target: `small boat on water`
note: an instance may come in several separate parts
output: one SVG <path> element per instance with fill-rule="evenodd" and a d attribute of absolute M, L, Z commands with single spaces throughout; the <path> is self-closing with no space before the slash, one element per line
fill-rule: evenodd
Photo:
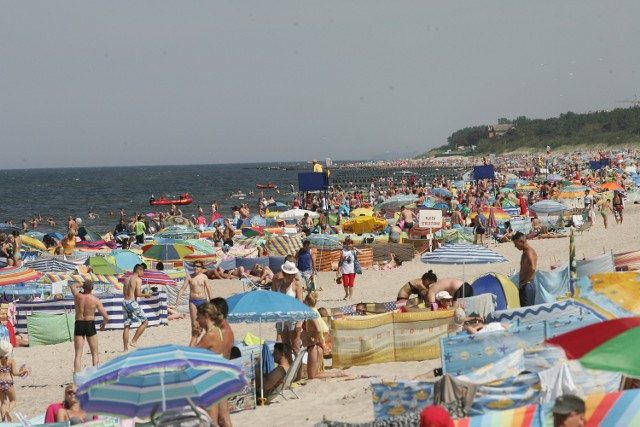
<path fill-rule="evenodd" d="M 271 188 L 276 189 L 277 187 L 277 185 L 275 185 L 270 182 L 266 183 L 268 184 L 256 184 L 257 189 L 258 188 L 265 189 L 269 189 Z"/>
<path fill-rule="evenodd" d="M 167 199 L 162 195 L 158 200 L 152 195 L 149 201 L 150 205 L 188 205 L 192 203 L 193 199 L 186 193 L 180 195 L 180 199 Z"/>
<path fill-rule="evenodd" d="M 237 192 L 230 194 L 230 196 L 228 197 L 233 198 L 244 199 L 246 196 L 247 195 L 239 190 Z"/>

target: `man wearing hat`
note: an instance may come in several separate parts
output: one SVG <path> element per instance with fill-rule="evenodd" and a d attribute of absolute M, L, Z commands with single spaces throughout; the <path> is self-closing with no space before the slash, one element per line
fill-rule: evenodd
<path fill-rule="evenodd" d="M 577 427 L 584 426 L 586 422 L 585 414 L 586 410 L 586 406 L 584 400 L 577 396 L 569 394 L 565 394 L 565 395 L 558 397 L 552 410 L 554 427 Z"/>
<path fill-rule="evenodd" d="M 104 319 L 100 325 L 100 331 L 104 330 L 109 318 L 107 312 L 99 298 L 91 294 L 93 289 L 93 282 L 88 280 L 81 284 L 77 283 L 70 286 L 74 298 L 75 306 L 74 347 L 75 352 L 74 367 L 74 372 L 79 372 L 82 368 L 82 357 L 85 338 L 88 343 L 92 357 L 92 365 L 95 366 L 99 363 L 98 342 L 97 332 L 95 326 L 95 313 L 97 310 Z M 82 292 L 79 291 L 82 287 Z"/>

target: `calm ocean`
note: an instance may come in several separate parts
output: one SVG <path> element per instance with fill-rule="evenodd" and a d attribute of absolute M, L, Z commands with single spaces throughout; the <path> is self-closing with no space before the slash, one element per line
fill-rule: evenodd
<path fill-rule="evenodd" d="M 118 222 L 120 208 L 124 208 L 127 215 L 137 212 L 147 213 L 165 209 L 169 207 L 150 207 L 149 198 L 153 193 L 158 199 L 161 194 L 170 199 L 186 192 L 194 199 L 192 204 L 181 207 L 185 216 L 196 214 L 198 205 L 202 206 L 206 215 L 210 214 L 210 205 L 213 200 L 217 201 L 223 215 L 230 216 L 230 208 L 240 201 L 236 198 L 229 198 L 230 193 L 240 190 L 248 195 L 245 200 L 254 210 L 259 192 L 255 185 L 271 182 L 279 187 L 280 195 L 272 189 L 264 190 L 266 196 L 273 195 L 276 200 L 285 201 L 292 200 L 290 184 L 297 186 L 297 173 L 303 171 L 310 171 L 310 165 L 299 164 L 233 164 L 211 165 L 124 167 L 9 170 L 0 171 L 0 223 L 12 219 L 18 226 L 23 218 L 29 221 L 34 214 L 40 214 L 46 220 L 39 224 L 37 231 L 66 231 L 66 220 L 69 215 L 82 218 L 84 225 L 99 232 L 111 231 Z M 53 230 L 46 223 L 47 217 L 53 217 L 58 225 Z M 87 219 L 89 209 L 100 216 L 95 219 Z M 249 196 L 249 191 L 255 191 L 255 196 Z M 107 216 L 110 211 L 114 213 L 113 217 Z"/>

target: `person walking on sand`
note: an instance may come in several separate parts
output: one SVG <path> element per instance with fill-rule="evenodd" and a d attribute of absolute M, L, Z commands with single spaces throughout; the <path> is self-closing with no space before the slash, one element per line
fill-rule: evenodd
<path fill-rule="evenodd" d="M 608 227 L 608 214 L 612 211 L 611 204 L 611 199 L 606 199 L 606 201 L 604 197 L 601 197 L 599 201 L 597 202 L 596 206 L 603 219 L 604 228 L 607 229 Z"/>
<path fill-rule="evenodd" d="M 150 298 L 153 294 L 149 293 L 142 293 L 141 286 L 145 268 L 144 264 L 135 264 L 132 275 L 126 279 L 123 288 L 123 293 L 124 299 L 122 303 L 124 320 L 123 339 L 124 351 L 128 351 L 129 345 L 136 348 L 139 339 L 148 325 L 148 321 L 146 316 L 136 300 L 140 297 Z M 129 335 L 131 324 L 139 320 L 141 323 L 135 333 L 130 343 L 129 341 Z"/>
<path fill-rule="evenodd" d="M 185 290 L 189 286 L 189 310 L 192 328 L 191 329 L 191 338 L 189 346 L 195 345 L 201 333 L 201 329 L 198 322 L 197 310 L 199 306 L 208 301 L 212 298 L 213 292 L 209 285 L 207 275 L 205 274 L 206 270 L 202 261 L 195 261 L 193 265 L 194 273 L 185 278 L 182 288 L 178 292 L 176 299 L 176 305 L 180 301 Z"/>
<path fill-rule="evenodd" d="M 14 383 L 14 376 L 19 376 L 23 377 L 29 374 L 30 370 L 24 367 L 17 370 L 15 358 L 9 358 L 14 348 L 9 341 L 0 341 L 0 405 L 1 421 L 8 422 L 12 421 L 11 415 L 16 405 L 16 397 Z"/>
<path fill-rule="evenodd" d="M 338 269 L 342 277 L 345 294 L 344 300 L 352 300 L 355 282 L 355 263 L 357 256 L 360 251 L 354 247 L 353 241 L 350 237 L 345 240 L 345 246 L 342 251 Z"/>
<path fill-rule="evenodd" d="M 537 253 L 529 244 L 526 235 L 518 231 L 513 238 L 514 246 L 522 252 L 520 264 L 519 281 L 518 287 L 521 307 L 530 306 L 535 304 L 535 295 L 534 278 L 537 267 Z"/>
<path fill-rule="evenodd" d="M 88 343 L 92 357 L 92 365 L 95 366 L 99 363 L 98 340 L 95 324 L 95 312 L 97 311 L 104 318 L 99 328 L 103 332 L 109 320 L 107 312 L 99 298 L 92 294 L 94 284 L 89 279 L 83 283 L 71 284 L 71 291 L 74 297 L 75 309 L 74 342 L 75 359 L 74 360 L 74 373 L 79 372 L 82 368 L 82 357 L 85 339 Z M 79 291 L 82 287 L 82 292 Z"/>

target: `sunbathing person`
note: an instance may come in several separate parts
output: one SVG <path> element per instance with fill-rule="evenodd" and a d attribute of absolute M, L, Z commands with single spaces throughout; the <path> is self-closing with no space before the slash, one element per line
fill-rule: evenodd
<path fill-rule="evenodd" d="M 492 322 L 486 324 L 479 320 L 474 324 L 465 324 L 462 328 L 470 334 L 486 333 L 490 332 L 501 331 L 507 329 L 509 325 L 498 323 L 500 322 Z"/>
<path fill-rule="evenodd" d="M 399 291 L 397 297 L 397 301 L 401 301 L 408 300 L 413 294 L 417 295 L 419 300 L 424 300 L 429 288 L 432 284 L 437 282 L 437 277 L 434 272 L 431 269 L 420 278 L 412 280 L 403 285 Z"/>
<path fill-rule="evenodd" d="M 71 425 L 83 424 L 87 420 L 88 416 L 86 412 L 80 408 L 79 400 L 76 398 L 77 386 L 73 385 L 65 387 L 65 397 L 62 408 L 58 409 L 55 416 L 55 421 L 58 423 L 67 422 Z"/>
<path fill-rule="evenodd" d="M 261 264 L 257 264 L 250 270 L 249 274 L 258 284 L 265 285 L 271 283 L 273 279 L 274 275 L 273 271 L 267 266 L 259 265 Z"/>
<path fill-rule="evenodd" d="M 211 280 L 220 279 L 226 279 L 241 278 L 245 276 L 245 272 L 244 267 L 238 267 L 234 269 L 224 270 L 220 267 L 217 267 L 212 269 L 208 269 L 205 273 L 207 277 Z"/>
<path fill-rule="evenodd" d="M 373 268 L 380 270 L 387 270 L 394 269 L 401 266 L 402 262 L 396 254 L 392 253 L 390 253 L 390 260 L 384 262 L 380 265 L 376 264 Z"/>

